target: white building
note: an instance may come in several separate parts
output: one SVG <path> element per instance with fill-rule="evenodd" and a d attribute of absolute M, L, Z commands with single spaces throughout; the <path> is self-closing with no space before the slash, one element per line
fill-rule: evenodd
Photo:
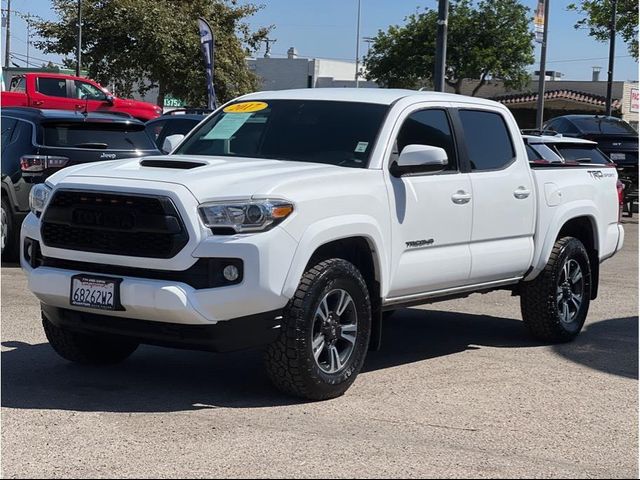
<path fill-rule="evenodd" d="M 355 76 L 356 69 L 355 62 L 317 58 L 299 58 L 294 47 L 289 49 L 287 58 L 248 58 L 247 62 L 250 69 L 258 75 L 262 82 L 261 90 L 279 90 L 297 88 L 356 87 Z M 360 65 L 360 87 L 378 87 L 375 82 L 367 81 L 363 78 L 363 69 Z"/>

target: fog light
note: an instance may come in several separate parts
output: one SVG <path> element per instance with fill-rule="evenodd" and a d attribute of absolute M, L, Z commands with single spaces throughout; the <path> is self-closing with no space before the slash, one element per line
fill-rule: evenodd
<path fill-rule="evenodd" d="M 227 281 L 232 282 L 238 279 L 239 277 L 239 271 L 237 267 L 233 265 L 227 265 L 223 270 L 223 275 L 224 277 Z"/>

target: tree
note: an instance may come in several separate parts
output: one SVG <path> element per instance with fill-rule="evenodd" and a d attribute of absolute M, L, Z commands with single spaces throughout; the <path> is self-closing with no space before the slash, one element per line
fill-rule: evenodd
<path fill-rule="evenodd" d="M 472 93 L 474 96 L 490 78 L 501 78 L 508 88 L 520 88 L 528 82 L 529 76 L 525 68 L 534 62 L 532 36 L 529 27 L 528 9 L 516 0 L 482 0 L 475 7 L 470 0 L 453 0 L 450 6 L 448 26 L 448 43 L 445 74 L 445 82 L 457 92 L 461 93 L 463 79 L 478 79 Z M 387 32 L 379 31 L 365 60 L 368 79 L 375 80 L 388 87 L 403 88 L 416 88 L 430 83 L 433 76 L 438 12 L 427 8 L 424 12 L 408 16 L 404 26 L 391 26 Z"/>
<path fill-rule="evenodd" d="M 256 89 L 259 79 L 246 67 L 245 56 L 255 50 L 271 28 L 262 28 L 253 32 L 243 20 L 260 9 L 252 3 L 238 6 L 236 0 L 82 0 L 82 68 L 88 70 L 90 77 L 106 85 L 114 85 L 118 94 L 131 95 L 134 89 L 142 94 L 157 86 L 159 90 L 158 104 L 162 105 L 165 95 L 170 94 L 192 105 L 206 104 L 206 83 L 197 22 L 199 16 L 206 18 L 214 29 L 216 52 L 214 75 L 214 84 L 218 100 L 224 101 Z M 72 56 L 64 60 L 65 66 L 74 67 L 77 29 L 77 0 L 53 0 L 53 8 L 59 16 L 59 21 L 38 21 L 35 26 L 42 40 L 35 45 L 45 52 Z"/>
<path fill-rule="evenodd" d="M 584 28 L 589 28 L 589 35 L 600 41 L 609 41 L 611 16 L 612 12 L 612 4 L 611 0 L 582 0 L 579 2 L 568 5 L 568 9 L 578 12 L 586 17 L 579 20 L 575 25 L 575 29 Z M 629 51 L 634 58 L 638 61 L 638 0 L 617 0 L 617 32 L 627 44 Z"/>

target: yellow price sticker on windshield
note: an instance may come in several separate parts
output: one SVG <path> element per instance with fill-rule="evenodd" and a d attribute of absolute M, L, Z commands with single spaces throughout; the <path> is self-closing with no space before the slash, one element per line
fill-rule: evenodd
<path fill-rule="evenodd" d="M 243 102 L 239 103 L 233 104 L 224 108 L 223 112 L 228 113 L 251 113 L 260 111 L 268 108 L 268 104 L 264 102 Z"/>

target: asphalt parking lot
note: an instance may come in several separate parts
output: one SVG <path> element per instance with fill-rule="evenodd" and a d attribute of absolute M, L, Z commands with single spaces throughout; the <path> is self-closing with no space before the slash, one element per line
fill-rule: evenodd
<path fill-rule="evenodd" d="M 18 267 L 2 265 L 2 473 L 5 478 L 80 477 L 274 477 L 293 476 L 327 478 L 364 477 L 561 477 L 638 478 L 638 225 L 637 216 L 626 222 L 626 245 L 622 252 L 602 266 L 600 297 L 593 303 L 584 331 L 576 342 L 553 347 L 530 341 L 521 322 L 518 301 L 502 291 L 398 312 L 386 323 L 383 351 L 371 354 L 360 377 L 343 398 L 319 403 L 302 403 L 279 394 L 270 385 L 262 369 L 259 351 L 221 355 L 143 347 L 120 366 L 96 369 L 69 364 L 55 355 L 45 340 L 39 318 L 39 307 Z"/>

